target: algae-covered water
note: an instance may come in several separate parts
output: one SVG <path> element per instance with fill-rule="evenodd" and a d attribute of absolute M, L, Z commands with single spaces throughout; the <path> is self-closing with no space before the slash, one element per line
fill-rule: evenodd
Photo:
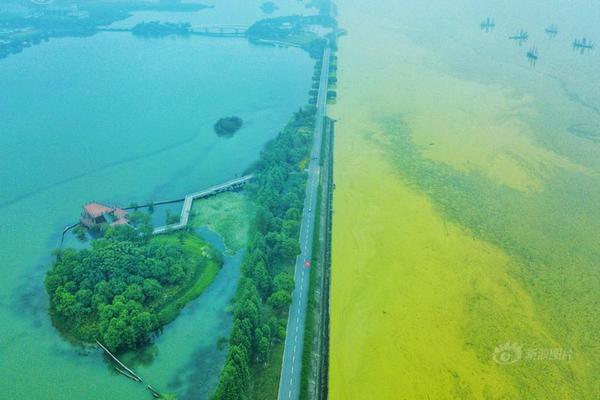
<path fill-rule="evenodd" d="M 43 280 L 64 226 L 78 219 L 83 203 L 94 200 L 123 205 L 177 197 L 241 175 L 257 158 L 265 143 L 278 134 L 293 112 L 306 103 L 314 62 L 301 50 L 252 46 L 244 39 L 182 38 L 142 39 L 126 33 L 102 33 L 91 37 L 53 39 L 0 61 L 0 272 L 0 399 L 145 399 L 151 397 L 146 388 L 115 373 L 96 349 L 85 351 L 67 342 L 51 324 Z M 143 358 L 131 362 L 135 370 L 159 391 L 176 393 L 182 399 L 206 399 L 214 388 L 226 353 L 216 345 L 228 334 L 230 300 L 236 288 L 241 253 L 229 257 L 217 280 L 171 324 L 167 326 Z M 250 23 L 261 17 L 260 2 L 214 1 L 216 8 L 208 10 L 211 23 Z M 218 138 L 212 129 L 216 119 L 233 115 L 241 116 L 245 126 L 231 139 Z M 152 14 L 147 18 L 171 20 L 210 20 L 203 16 L 178 13 Z M 295 1 L 280 1 L 281 13 L 304 7 Z M 145 20 L 145 16 L 136 15 L 133 22 Z"/>
<path fill-rule="evenodd" d="M 600 54 L 595 50 L 582 55 L 570 48 L 575 37 L 600 38 L 599 11 L 594 2 L 485 2 L 358 2 L 339 0 L 339 21 L 350 33 L 340 41 L 338 103 L 331 112 L 339 120 L 336 131 L 331 332 L 330 394 L 332 399 L 592 399 L 600 398 L 600 201 Z M 529 32 L 529 41 L 521 46 L 507 38 L 522 28 Z M 478 25 L 488 16 L 496 20 L 496 30 L 486 33 Z M 530 65 L 525 53 L 535 45 L 540 56 L 535 66 Z M 552 39 L 544 34 L 544 27 L 557 25 L 560 33 Z"/>

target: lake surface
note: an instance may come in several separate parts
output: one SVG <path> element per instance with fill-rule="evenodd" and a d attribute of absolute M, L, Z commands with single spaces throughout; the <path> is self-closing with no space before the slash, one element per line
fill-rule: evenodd
<path fill-rule="evenodd" d="M 115 374 L 97 351 L 82 351 L 61 338 L 48 318 L 48 300 L 42 284 L 64 226 L 77 220 L 82 204 L 91 200 L 119 204 L 180 197 L 184 194 L 240 175 L 258 156 L 265 143 L 281 130 L 294 111 L 306 103 L 311 82 L 313 61 L 301 50 L 251 46 L 244 39 L 178 38 L 144 39 L 121 33 L 103 33 L 92 37 L 55 39 L 0 61 L 0 272 L 0 383 L 3 398 L 26 399 L 144 399 L 150 396 L 142 386 Z M 213 389 L 225 354 L 217 349 L 217 340 L 227 336 L 229 300 L 235 290 L 241 253 L 229 259 L 214 284 L 198 299 L 187 307 L 176 321 L 165 328 L 143 365 L 136 365 L 137 372 L 159 390 L 178 394 L 182 398 L 205 399 Z M 218 138 L 211 127 L 218 118 L 234 115 L 242 117 L 245 126 L 231 139 Z M 221 18 L 228 17 L 235 4 L 243 5 L 238 23 L 247 24 L 261 16 L 256 1 L 251 9 L 245 1 L 228 1 Z M 215 8 L 212 23 L 222 23 Z M 178 20 L 185 20 L 190 15 L 178 13 Z M 281 2 L 297 8 L 297 1 Z"/>
<path fill-rule="evenodd" d="M 583 55 L 571 49 L 574 38 L 600 39 L 599 11 L 595 2 L 461 1 L 404 2 L 339 0 L 339 21 L 350 33 L 340 41 L 338 103 L 330 111 L 339 120 L 336 131 L 331 326 L 330 399 L 592 399 L 600 397 L 600 317 L 597 310 L 600 298 L 600 207 L 600 54 L 597 49 Z M 521 29 L 529 31 L 529 41 L 520 46 L 507 38 Z M 496 29 L 486 34 L 478 25 L 488 16 L 496 20 Z M 525 53 L 536 46 L 540 58 L 535 66 L 530 65 Z M 552 39 L 544 34 L 544 27 L 556 24 L 560 33 Z"/>

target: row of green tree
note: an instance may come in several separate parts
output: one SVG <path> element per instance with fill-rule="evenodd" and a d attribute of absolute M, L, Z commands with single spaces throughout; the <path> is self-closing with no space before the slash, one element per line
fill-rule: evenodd
<path fill-rule="evenodd" d="M 180 240 L 171 240 L 167 237 L 152 237 L 151 230 L 143 223 L 140 230 L 127 226 L 112 227 L 107 229 L 102 237 L 92 241 L 89 248 L 80 250 L 70 249 L 60 250 L 52 267 L 47 274 L 45 284 L 50 300 L 52 316 L 58 327 L 69 336 L 85 342 L 92 342 L 97 338 L 112 350 L 132 349 L 148 342 L 151 333 L 165 323 L 157 318 L 160 307 L 190 284 L 199 268 L 207 262 L 207 258 L 186 249 L 184 242 L 188 240 L 201 240 L 190 233 L 178 233 Z"/>
<path fill-rule="evenodd" d="M 299 252 L 299 233 L 307 175 L 304 168 L 309 159 L 316 111 L 313 106 L 298 111 L 282 133 L 266 146 L 259 160 L 250 171 L 256 175 L 254 183 L 247 188 L 257 204 L 257 211 L 251 231 L 250 239 L 242 266 L 242 276 L 235 300 L 232 331 L 230 336 L 228 357 L 213 399 L 223 400 L 244 399 L 247 395 L 251 368 L 265 368 L 272 345 L 285 339 L 287 315 L 294 283 L 292 274 L 295 258 Z"/>

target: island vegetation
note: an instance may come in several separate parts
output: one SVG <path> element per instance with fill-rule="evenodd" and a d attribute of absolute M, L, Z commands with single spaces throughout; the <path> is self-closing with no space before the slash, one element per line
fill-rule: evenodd
<path fill-rule="evenodd" d="M 235 298 L 233 310 L 233 326 L 229 341 L 228 356 L 213 398 L 220 400 L 251 398 L 276 398 L 277 383 L 265 383 L 274 375 L 278 377 L 286 331 L 287 315 L 294 286 L 293 273 L 294 260 L 300 250 L 298 240 L 307 175 L 304 168 L 309 159 L 316 108 L 310 106 L 298 111 L 282 133 L 267 145 L 259 160 L 250 170 L 256 177 L 254 183 L 248 185 L 248 191 L 256 206 L 256 214 L 249 234 L 250 238 L 242 265 L 242 276 Z"/>
<path fill-rule="evenodd" d="M 102 30 L 98 29 L 127 18 L 137 11 L 195 12 L 210 7 L 199 3 L 184 3 L 176 1 L 143 2 L 139 1 L 110 2 L 99 0 L 91 0 L 83 2 L 48 2 L 44 4 L 40 1 L 5 0 L 1 4 L 6 7 L 0 14 L 0 59 L 10 55 L 20 53 L 24 49 L 48 40 L 54 37 L 82 37 L 94 35 Z"/>
<path fill-rule="evenodd" d="M 139 230 L 126 225 L 107 228 L 102 237 L 91 241 L 90 247 L 81 250 L 67 249 L 58 251 L 56 260 L 46 276 L 45 284 L 50 300 L 51 315 L 56 326 L 68 337 L 84 343 L 93 342 L 96 338 L 112 351 L 132 349 L 149 342 L 153 332 L 174 319 L 185 304 L 200 295 L 216 276 L 222 264 L 222 256 L 194 233 L 182 232 L 153 237 L 151 229 Z"/>
<path fill-rule="evenodd" d="M 234 135 L 243 125 L 243 120 L 238 117 L 234 116 L 232 117 L 228 117 L 219 119 L 214 126 L 215 133 L 220 136 L 230 137 Z"/>
<path fill-rule="evenodd" d="M 173 34 L 185 36 L 190 35 L 191 31 L 191 24 L 187 23 L 171 23 L 167 22 L 163 23 L 159 21 L 152 21 L 148 22 L 143 22 L 138 24 L 132 28 L 132 33 L 137 36 L 160 37 L 168 36 Z"/>
<path fill-rule="evenodd" d="M 263 19 L 257 22 L 248 29 L 247 36 L 251 43 L 260 44 L 281 45 L 297 47 L 301 48 L 308 52 L 314 59 L 321 59 L 324 49 L 327 44 L 327 38 L 334 42 L 335 36 L 334 31 L 337 26 L 336 20 L 332 17 L 328 15 L 319 15 L 307 16 L 296 15 L 292 16 L 287 16 Z"/>
<path fill-rule="evenodd" d="M 275 3 L 271 1 L 266 1 L 268 2 L 264 2 L 260 7 L 262 11 L 266 14 L 271 14 L 277 10 L 278 8 Z"/>

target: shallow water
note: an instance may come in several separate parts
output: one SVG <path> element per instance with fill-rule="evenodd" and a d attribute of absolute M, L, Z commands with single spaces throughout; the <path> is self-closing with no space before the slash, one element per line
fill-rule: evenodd
<path fill-rule="evenodd" d="M 0 61 L 0 251 L 2 278 L 0 285 L 0 378 L 2 397 L 21 399 L 87 399 L 146 398 L 150 395 L 141 386 L 113 373 L 95 349 L 88 354 L 63 340 L 51 324 L 42 282 L 63 227 L 77 219 L 83 203 L 92 200 L 121 204 L 178 197 L 239 175 L 256 159 L 265 142 L 274 137 L 295 110 L 306 102 L 313 67 L 308 55 L 298 50 L 252 46 L 242 39 L 183 38 L 144 39 L 121 33 L 104 33 L 88 38 L 55 39 Z M 138 367 L 140 374 L 159 390 L 176 393 L 186 398 L 205 398 L 216 379 L 223 354 L 215 346 L 220 337 L 226 336 L 228 303 L 237 280 L 237 254 L 203 296 L 183 311 L 181 317 L 165 328 L 155 347 L 158 355 L 150 365 Z M 211 127 L 218 118 L 236 114 L 244 119 L 244 127 L 231 140 L 216 137 Z"/>
<path fill-rule="evenodd" d="M 484 398 L 591 399 L 600 395 L 595 377 L 600 373 L 598 298 L 600 291 L 600 247 L 596 238 L 600 228 L 600 146 L 593 139 L 600 131 L 600 106 L 597 51 L 582 55 L 570 49 L 574 37 L 600 37 L 597 10 L 590 1 L 566 5 L 558 2 L 495 2 L 484 5 L 473 2 L 354 2 L 338 1 L 341 25 L 350 32 L 340 43 L 338 103 L 331 112 L 339 120 L 336 137 L 332 291 L 330 395 L 332 399 L 480 399 Z M 520 47 L 507 37 L 522 27 L 530 32 L 530 41 Z M 489 16 L 495 19 L 497 28 L 488 34 L 479 30 L 479 22 Z M 529 65 L 525 52 L 535 44 L 541 56 L 535 66 Z M 554 22 L 559 26 L 559 36 L 548 39 L 542 29 Z M 509 352 L 507 364 L 498 356 Z"/>

